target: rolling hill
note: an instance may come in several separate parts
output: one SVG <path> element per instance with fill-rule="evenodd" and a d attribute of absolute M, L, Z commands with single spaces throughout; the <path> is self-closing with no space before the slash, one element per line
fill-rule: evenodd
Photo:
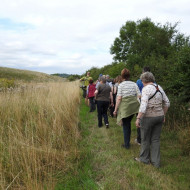
<path fill-rule="evenodd" d="M 34 82 L 52 82 L 61 81 L 64 79 L 58 76 L 55 76 L 39 72 L 31 71 L 27 70 L 23 70 L 10 68 L 4 67 L 0 67 L 0 79 L 4 78 L 9 80 L 14 79 L 16 81 L 29 82 L 33 81 Z"/>

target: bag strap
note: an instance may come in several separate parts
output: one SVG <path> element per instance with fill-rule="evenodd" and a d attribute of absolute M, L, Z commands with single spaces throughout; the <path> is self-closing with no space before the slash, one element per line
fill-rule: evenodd
<path fill-rule="evenodd" d="M 153 99 L 152 98 L 159 92 L 160 92 L 163 98 L 163 95 L 161 91 L 159 90 L 158 85 L 154 86 L 156 85 L 150 84 L 153 85 L 156 89 L 155 93 L 147 100 Z"/>

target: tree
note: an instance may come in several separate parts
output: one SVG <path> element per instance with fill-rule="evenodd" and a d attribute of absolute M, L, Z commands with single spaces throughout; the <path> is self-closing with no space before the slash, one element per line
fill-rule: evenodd
<path fill-rule="evenodd" d="M 163 25 L 153 23 L 150 18 L 146 18 L 138 21 L 136 23 L 131 21 L 127 21 L 125 25 L 121 27 L 120 32 L 120 36 L 115 39 L 113 44 L 110 49 L 110 53 L 115 56 L 113 57 L 116 62 L 123 62 L 127 63 L 127 66 L 133 73 L 135 65 L 137 65 L 141 68 L 148 64 L 151 59 L 151 61 L 156 60 L 152 65 L 154 65 L 154 71 L 158 67 L 156 64 L 160 65 L 161 64 L 165 65 L 166 64 L 162 61 L 167 59 L 171 52 L 172 46 L 172 42 L 176 33 L 176 29 L 177 23 L 173 26 L 167 23 L 166 25 L 162 26 Z"/>

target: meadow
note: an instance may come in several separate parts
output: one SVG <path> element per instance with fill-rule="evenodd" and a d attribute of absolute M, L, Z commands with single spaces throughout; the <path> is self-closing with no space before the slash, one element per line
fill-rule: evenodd
<path fill-rule="evenodd" d="M 47 82 L 45 83 L 29 83 L 24 86 L 15 88 L 8 91 L 1 91 L 0 94 L 0 174 L 0 189 L 27 189 L 32 190 L 49 189 L 53 189 L 59 178 L 61 176 L 73 166 L 69 162 L 78 156 L 77 143 L 80 136 L 78 128 L 78 119 L 80 99 L 79 85 L 78 82 L 69 83 L 67 82 L 55 82 L 53 83 Z"/>
<path fill-rule="evenodd" d="M 171 104 L 162 133 L 161 142 L 161 169 L 156 169 L 149 165 L 143 165 L 134 161 L 134 157 L 138 156 L 140 147 L 133 142 L 136 137 L 136 128 L 133 121 L 131 144 L 131 149 L 127 151 L 121 148 L 123 141 L 123 136 L 121 127 L 117 126 L 115 118 L 109 118 L 110 122 L 110 129 L 103 128 L 99 129 L 97 126 L 97 112 L 89 113 L 89 108 L 81 97 L 81 92 L 79 86 L 79 82 L 67 82 L 60 78 L 44 74 L 27 71 L 17 70 L 4 68 L 0 68 L 0 158 L 0 189 L 29 190 L 102 190 L 100 189 L 109 190 L 155 190 L 159 189 L 166 190 L 183 190 L 190 189 L 189 176 L 190 170 L 189 166 L 190 162 L 189 156 L 190 150 L 189 125 L 189 112 L 187 112 L 185 107 L 177 104 Z"/>

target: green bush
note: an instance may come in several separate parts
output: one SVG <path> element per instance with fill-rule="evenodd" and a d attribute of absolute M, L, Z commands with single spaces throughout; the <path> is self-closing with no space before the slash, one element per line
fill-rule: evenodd
<path fill-rule="evenodd" d="M 0 88 L 6 88 L 15 87 L 15 83 L 14 79 L 9 79 L 1 78 L 0 81 Z"/>

